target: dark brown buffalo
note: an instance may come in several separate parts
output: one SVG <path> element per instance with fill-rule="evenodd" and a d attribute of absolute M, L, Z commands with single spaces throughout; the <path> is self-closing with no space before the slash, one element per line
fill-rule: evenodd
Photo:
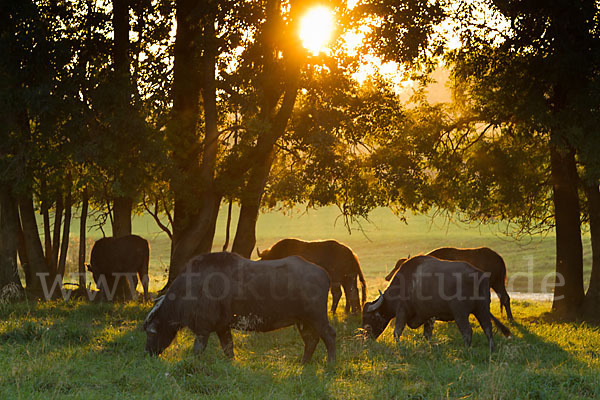
<path fill-rule="evenodd" d="M 500 300 L 500 310 L 506 309 L 507 315 L 510 320 L 514 320 L 510 305 L 510 298 L 506 289 L 506 267 L 503 259 L 499 254 L 487 247 L 471 248 L 463 248 L 443 247 L 432 251 L 426 254 L 443 260 L 466 261 L 482 271 L 490 273 L 490 286 L 497 294 Z M 388 281 L 392 278 L 397 270 L 407 259 L 403 258 L 397 261 L 395 268 L 384 278 Z"/>
<path fill-rule="evenodd" d="M 108 237 L 97 240 L 92 248 L 88 269 L 92 272 L 95 284 L 108 300 L 116 299 L 129 299 L 133 298 L 138 282 L 138 275 L 143 288 L 144 299 L 148 299 L 148 285 L 149 281 L 148 272 L 150 251 L 148 241 L 137 235 L 130 235 L 121 237 Z"/>
<path fill-rule="evenodd" d="M 305 345 L 302 363 L 309 362 L 320 338 L 326 345 L 329 363 L 335 362 L 335 331 L 328 322 L 327 303 L 330 276 L 322 268 L 299 257 L 291 257 L 270 261 L 252 261 L 232 253 L 223 252 L 206 254 L 195 257 L 187 265 L 185 271 L 174 280 L 165 295 L 161 297 L 145 319 L 143 327 L 147 334 L 146 351 L 152 355 L 158 355 L 169 346 L 180 329 L 188 327 L 196 336 L 193 352 L 198 353 L 204 350 L 211 332 L 216 332 L 226 356 L 234 357 L 231 329 L 265 332 L 293 325 L 297 326 Z"/>
<path fill-rule="evenodd" d="M 346 313 L 351 309 L 353 313 L 360 312 L 362 304 L 366 301 L 366 283 L 357 257 L 350 248 L 335 240 L 313 241 L 306 241 L 290 238 L 279 241 L 269 248 L 261 252 L 257 248 L 257 252 L 261 260 L 273 260 L 293 255 L 297 255 L 324 268 L 329 274 L 331 281 L 332 304 L 331 310 L 334 314 L 342 294 L 340 286 L 344 288 L 346 299 Z M 359 298 L 357 283 L 357 277 L 360 282 L 362 291 L 362 302 Z"/>
<path fill-rule="evenodd" d="M 366 303 L 363 310 L 362 326 L 369 336 L 376 338 L 384 331 L 391 319 L 396 318 L 394 336 L 398 341 L 406 324 L 414 329 L 424 324 L 424 334 L 427 339 L 431 338 L 434 320 L 455 321 L 467 346 L 471 345 L 472 329 L 469 323 L 469 315 L 474 313 L 488 339 L 490 351 L 494 350 L 491 319 L 505 336 L 510 336 L 510 331 L 491 314 L 489 308 L 490 302 L 489 273 L 485 273 L 468 263 L 460 261 L 448 261 L 429 256 L 417 256 L 407 260 L 394 276 L 388 287 L 376 301 Z"/>

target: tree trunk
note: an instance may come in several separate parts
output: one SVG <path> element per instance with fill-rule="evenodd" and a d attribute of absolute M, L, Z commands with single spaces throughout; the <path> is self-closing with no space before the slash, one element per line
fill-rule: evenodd
<path fill-rule="evenodd" d="M 256 243 L 256 227 L 261 201 L 273 161 L 275 144 L 284 133 L 293 111 L 298 91 L 301 60 L 294 55 L 294 50 L 286 54 L 287 65 L 285 70 L 281 70 L 280 54 L 278 49 L 265 46 L 263 50 L 265 63 L 263 70 L 263 82 L 260 114 L 265 126 L 269 126 L 268 130 L 261 132 L 254 150 L 254 156 L 248 159 L 250 171 L 250 175 L 241 200 L 241 209 L 233 245 L 232 251 L 249 258 Z M 275 40 L 277 33 L 277 21 L 280 15 L 280 7 L 273 3 L 269 10 L 268 23 L 270 27 L 266 28 Z"/>
<path fill-rule="evenodd" d="M 574 150 L 557 147 L 557 144 L 550 144 L 551 160 L 551 173 L 553 185 L 553 195 L 556 231 L 556 284 L 552 309 L 560 315 L 570 317 L 576 316 L 584 298 L 583 279 L 583 256 L 581 236 L 581 229 L 579 200 L 577 188 L 578 177 L 577 173 Z"/>
<path fill-rule="evenodd" d="M 212 247 L 221 197 L 213 193 L 206 193 L 202 201 L 203 206 L 201 211 L 195 218 L 194 222 L 189 229 L 183 232 L 174 249 L 170 268 L 168 281 L 164 289 L 177 277 L 189 259 L 196 255 L 210 252 Z"/>
<path fill-rule="evenodd" d="M 86 228 L 88 209 L 88 193 L 87 188 L 84 188 L 82 193 L 81 214 L 80 220 L 79 243 L 78 262 L 79 284 L 80 289 L 86 289 L 86 270 L 85 266 L 86 254 Z"/>
<path fill-rule="evenodd" d="M 178 0 L 176 4 L 176 14 L 177 26 L 174 53 L 174 70 L 172 94 L 173 98 L 173 118 L 169 121 L 167 137 L 176 169 L 180 172 L 172 177 L 170 184 L 174 197 L 174 205 L 173 236 L 171 254 L 171 265 L 173 265 L 175 250 L 184 231 L 188 229 L 193 218 L 199 208 L 198 201 L 201 197 L 199 183 L 194 179 L 189 178 L 199 176 L 200 147 L 197 126 L 199 118 L 200 76 L 198 67 L 201 49 L 196 40 L 201 36 L 200 24 L 194 16 L 198 3 L 193 0 Z"/>
<path fill-rule="evenodd" d="M 25 239 L 24 235 L 21 221 L 20 217 L 17 211 L 18 235 L 18 255 L 23 271 L 24 271 L 26 287 L 33 287 L 33 275 L 30 266 L 29 260 L 25 243 Z"/>
<path fill-rule="evenodd" d="M 54 226 L 52 244 L 52 250 L 51 265 L 52 269 L 58 271 L 58 265 L 59 251 L 61 246 L 60 233 L 64 204 L 63 205 L 62 193 L 59 193 L 56 198 L 54 218 Z"/>
<path fill-rule="evenodd" d="M 129 36 L 130 31 L 129 10 L 130 0 L 113 0 L 113 24 L 114 38 L 113 55 L 114 69 L 118 86 L 115 100 L 118 105 L 116 112 L 117 134 L 130 135 L 127 131 L 127 122 L 131 115 L 130 97 L 132 92 L 131 81 L 129 47 L 130 47 Z M 133 203 L 131 196 L 119 192 L 114 198 L 113 207 L 113 237 L 121 237 L 131 234 L 131 218 Z M 123 183 L 128 181 L 122 177 L 127 174 L 127 171 L 118 171 L 115 178 L 122 183 L 126 191 L 130 189 L 130 183 Z M 131 149 L 126 147 L 121 151 L 126 158 Z"/>
<path fill-rule="evenodd" d="M 276 141 L 284 134 L 286 127 L 291 116 L 298 92 L 298 80 L 299 68 L 297 64 L 293 63 L 292 72 L 285 83 L 285 90 L 282 94 L 281 104 L 277 110 L 276 108 L 280 101 L 273 102 L 267 100 L 263 101 L 261 113 L 268 123 L 271 129 L 259 137 L 256 147 L 257 152 L 244 193 L 234 241 L 232 251 L 249 258 L 256 243 L 256 227 L 261 201 L 274 158 L 274 150 Z"/>
<path fill-rule="evenodd" d="M 124 197 L 118 197 L 114 199 L 113 208 L 113 237 L 120 237 L 124 236 L 131 235 L 132 231 L 131 218 L 133 202 L 130 198 Z"/>
<path fill-rule="evenodd" d="M 43 218 L 44 242 L 44 253 L 46 261 L 48 268 L 52 269 L 52 239 L 50 225 L 49 211 L 50 205 L 47 199 L 48 195 L 47 190 L 47 186 L 46 181 L 42 178 L 41 187 L 41 204 L 40 213 Z"/>
<path fill-rule="evenodd" d="M 583 314 L 586 319 L 595 320 L 600 320 L 600 193 L 598 180 L 591 184 L 586 182 L 585 189 L 588 206 L 591 239 L 592 257 L 592 267 L 589 286 L 585 298 L 583 306 Z"/>
<path fill-rule="evenodd" d="M 215 165 L 219 146 L 218 133 L 218 114 L 216 100 L 216 71 L 217 49 L 214 15 L 198 15 L 197 2 L 186 0 L 177 2 L 177 33 L 175 49 L 175 72 L 173 88 L 175 118 L 172 122 L 172 135 L 180 134 L 179 138 L 172 137 L 172 144 L 183 141 L 188 143 L 183 147 L 174 147 L 177 151 L 174 155 L 176 164 L 181 166 L 187 178 L 198 176 L 198 184 L 174 180 L 175 196 L 175 225 L 173 231 L 174 236 L 171 263 L 167 285 L 178 275 L 189 259 L 195 255 L 211 251 L 219 208 L 222 196 L 215 192 L 214 183 Z M 205 132 L 203 145 L 199 147 L 196 133 L 199 116 L 198 99 L 200 94 L 203 100 Z M 202 155 L 198 154 L 201 147 Z M 195 14 L 196 18 L 190 18 Z"/>
<path fill-rule="evenodd" d="M 227 251 L 229 245 L 230 237 L 230 230 L 232 218 L 232 211 L 233 201 L 234 200 L 230 199 L 228 204 L 227 217 L 225 231 L 225 240 L 222 249 L 222 251 Z"/>
<path fill-rule="evenodd" d="M 120 96 L 119 103 L 126 103 L 120 105 L 129 105 L 130 64 L 129 55 L 129 33 L 130 29 L 129 22 L 129 2 L 132 0 L 112 0 L 113 10 L 113 14 L 112 18 L 114 39 L 113 54 L 113 62 L 116 78 L 120 85 L 126 85 L 121 87 L 119 92 Z M 128 109 L 122 109 L 121 112 L 126 113 Z"/>
<path fill-rule="evenodd" d="M 42 287 L 42 280 L 44 279 L 48 282 L 53 282 L 54 276 L 50 272 L 46 262 L 39 234 L 33 206 L 33 202 L 31 194 L 20 197 L 18 202 L 25 244 L 31 275 L 31 285 L 27 284 L 26 291 L 40 298 L 44 295 Z"/>
<path fill-rule="evenodd" d="M 274 158 L 274 151 L 273 146 L 261 162 L 252 169 L 241 202 L 242 203 L 235 236 L 233 244 L 232 251 L 239 254 L 249 259 L 256 243 L 256 225 L 260 208 L 261 201 L 264 190 Z"/>
<path fill-rule="evenodd" d="M 66 261 L 70 239 L 70 234 L 71 212 L 72 202 L 71 185 L 69 184 L 65 198 L 64 207 L 64 219 L 63 232 L 61 244 L 60 249 L 60 257 L 58 261 L 58 266 L 57 268 L 58 274 L 64 278 L 65 273 Z M 70 176 L 68 178 L 70 183 Z"/>
<path fill-rule="evenodd" d="M 19 292 L 24 291 L 18 274 L 17 263 L 18 233 L 18 225 L 17 204 L 12 194 L 12 190 L 9 184 L 0 184 L 0 297 L 2 294 L 2 290 L 8 285 L 15 285 Z"/>

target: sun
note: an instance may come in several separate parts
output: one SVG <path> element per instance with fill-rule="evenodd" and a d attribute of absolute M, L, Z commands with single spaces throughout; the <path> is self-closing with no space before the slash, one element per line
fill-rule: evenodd
<path fill-rule="evenodd" d="M 324 6 L 317 6 L 308 10 L 306 14 L 301 18 L 299 34 L 305 48 L 309 50 L 313 55 L 317 55 L 320 51 L 325 51 L 327 45 L 331 38 L 334 28 L 334 19 L 332 11 L 328 8 Z"/>

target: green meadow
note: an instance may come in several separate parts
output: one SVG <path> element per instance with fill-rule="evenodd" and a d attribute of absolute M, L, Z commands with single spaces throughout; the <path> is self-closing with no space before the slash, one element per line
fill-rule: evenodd
<path fill-rule="evenodd" d="M 193 336 L 187 331 L 181 332 L 175 342 L 158 359 L 144 355 L 145 334 L 139 327 L 151 305 L 132 302 L 125 304 L 96 304 L 58 301 L 45 303 L 23 303 L 0 306 L 0 399 L 198 399 L 284 399 L 291 398 L 324 399 L 553 399 L 596 398 L 600 396 L 600 333 L 597 328 L 585 324 L 548 321 L 543 315 L 551 307 L 549 302 L 514 301 L 513 309 L 517 323 L 509 325 L 514 337 L 506 339 L 495 332 L 497 351 L 490 355 L 485 336 L 473 318 L 474 334 L 472 348 L 466 348 L 454 323 L 436 323 L 433 340 L 427 343 L 420 331 L 406 329 L 399 343 L 394 342 L 390 326 L 377 341 L 365 341 L 355 333 L 361 322 L 359 317 L 339 315 L 333 318 L 332 323 L 337 332 L 337 363 L 332 368 L 326 364 L 324 344 L 320 343 L 311 363 L 303 366 L 298 362 L 304 346 L 296 329 L 288 328 L 269 333 L 234 333 L 235 359 L 230 361 L 222 353 L 214 334 L 205 352 L 197 357 L 192 352 Z M 494 302 L 491 311 L 498 314 L 498 303 Z"/>

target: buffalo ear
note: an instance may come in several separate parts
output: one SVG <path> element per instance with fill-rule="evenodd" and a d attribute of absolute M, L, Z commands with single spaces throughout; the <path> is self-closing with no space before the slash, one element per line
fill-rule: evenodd
<path fill-rule="evenodd" d="M 157 329 L 156 322 L 151 322 L 145 329 L 145 331 L 150 333 L 155 334 L 157 333 Z"/>
<path fill-rule="evenodd" d="M 402 267 L 402 266 L 410 257 L 410 255 L 409 254 L 409 258 L 400 258 L 396 263 L 394 269 L 395 270 L 397 271 L 398 269 Z"/>

